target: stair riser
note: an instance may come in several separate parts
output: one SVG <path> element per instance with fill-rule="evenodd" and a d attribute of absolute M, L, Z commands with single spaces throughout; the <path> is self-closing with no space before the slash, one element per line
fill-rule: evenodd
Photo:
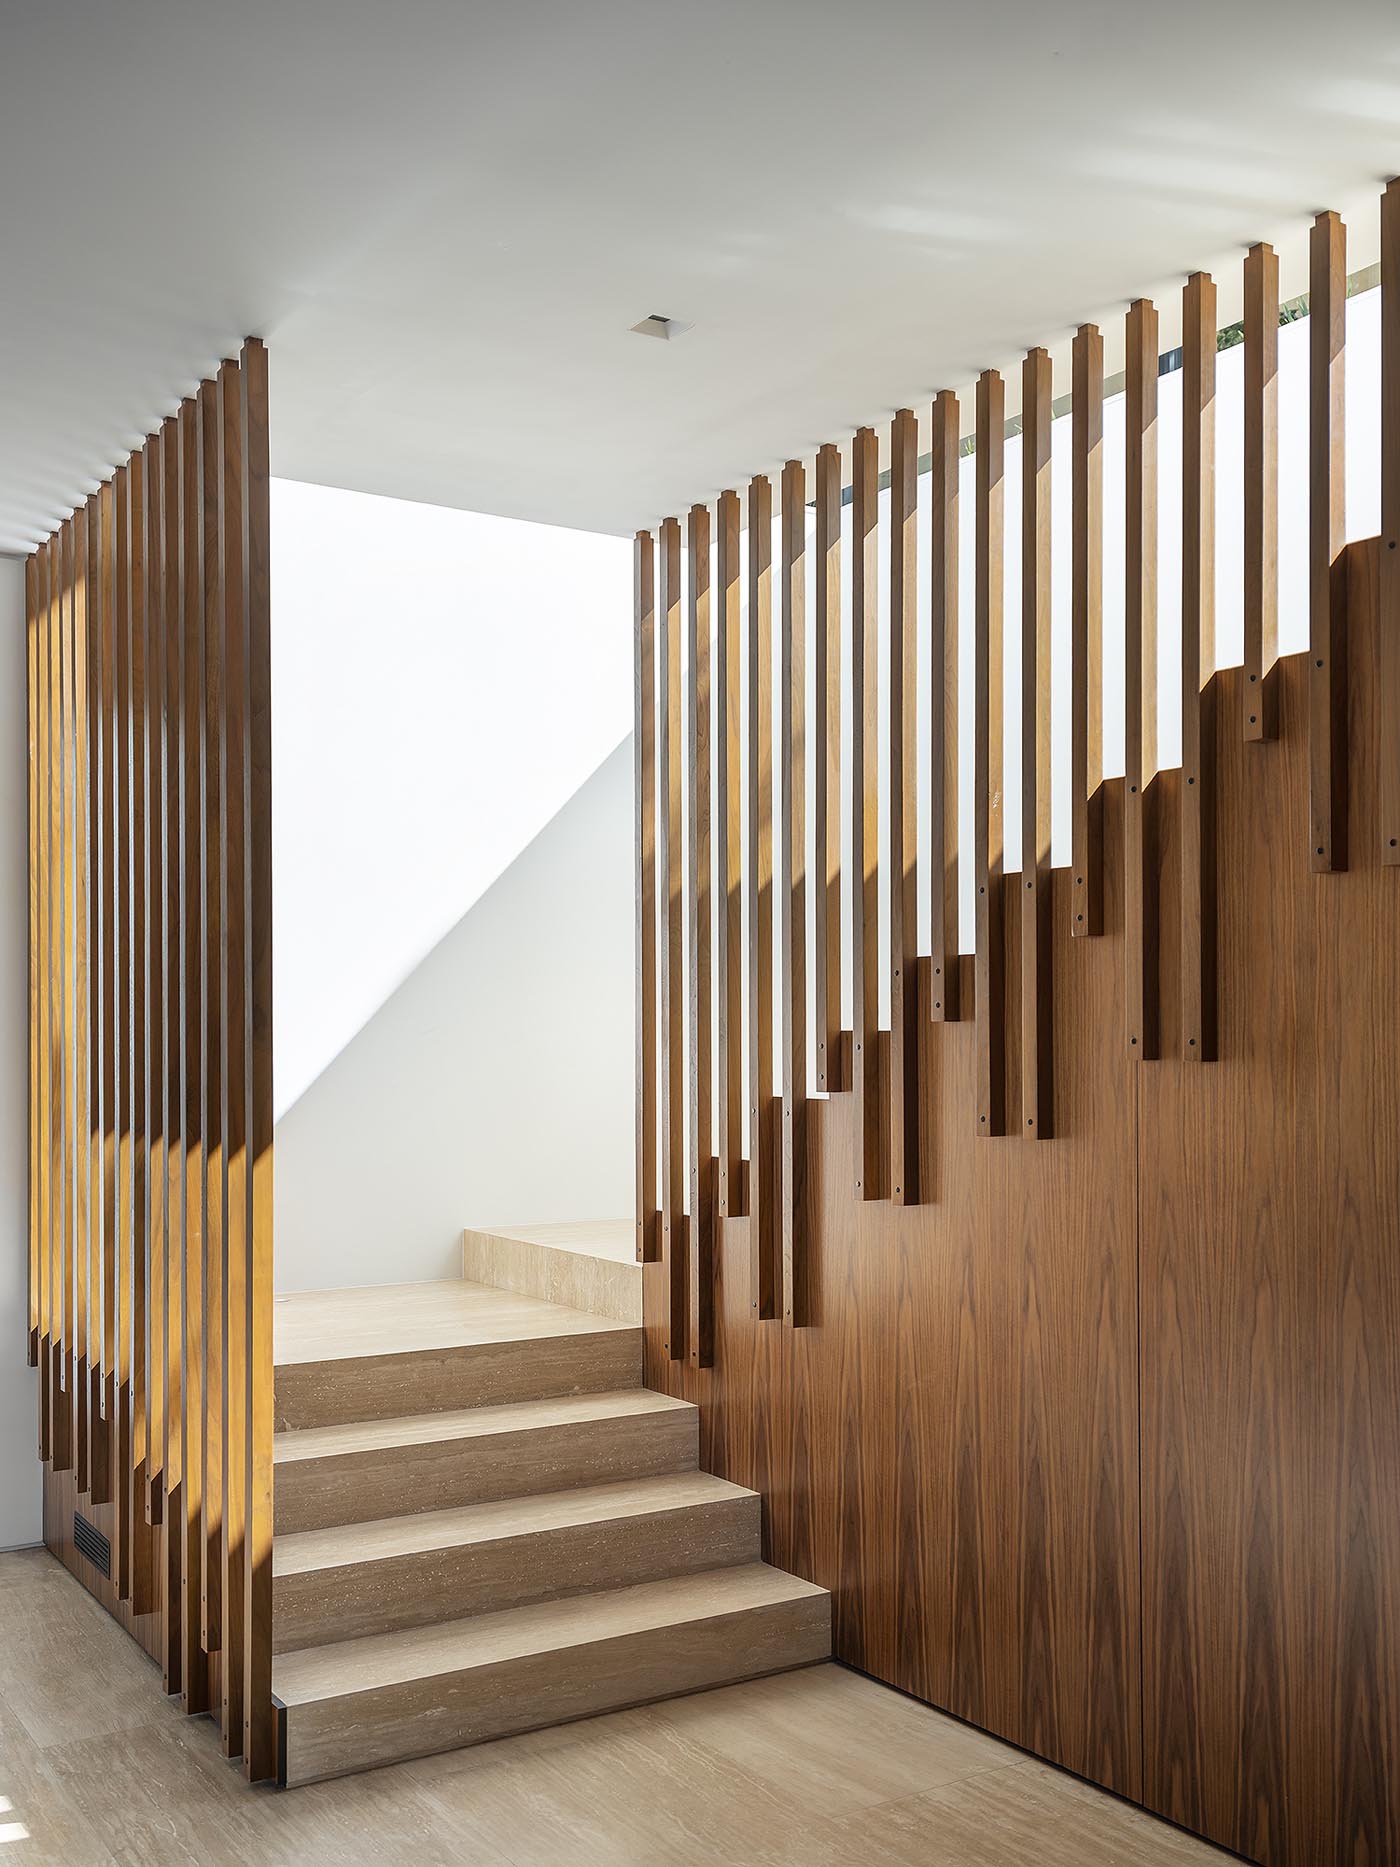
<path fill-rule="evenodd" d="M 300 1784 L 750 1678 L 823 1660 L 830 1653 L 830 1601 L 815 1595 L 736 1613 L 643 1631 L 436 1677 L 294 1707 L 281 1712 L 286 1783 Z"/>
<path fill-rule="evenodd" d="M 582 1591 L 612 1588 L 757 1561 L 760 1543 L 760 1499 L 748 1494 L 645 1515 L 628 1515 L 369 1562 L 273 1577 L 273 1650 L 278 1653 L 506 1609 Z"/>
<path fill-rule="evenodd" d="M 406 1447 L 388 1447 L 339 1456 L 279 1462 L 275 1469 L 275 1528 L 282 1534 L 555 1491 L 616 1480 L 657 1476 L 696 1469 L 698 1449 L 698 1413 L 690 1408 L 565 1423 Z"/>
<path fill-rule="evenodd" d="M 530 1400 L 581 1392 L 597 1392 L 638 1387 L 641 1379 L 641 1331 L 621 1329 L 386 1356 L 281 1364 L 275 1375 L 275 1425 L 281 1431 Z"/>

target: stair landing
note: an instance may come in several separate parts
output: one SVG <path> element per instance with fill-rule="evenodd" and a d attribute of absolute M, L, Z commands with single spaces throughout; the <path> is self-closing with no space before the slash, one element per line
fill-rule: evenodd
<path fill-rule="evenodd" d="M 282 1782 L 304 1782 L 806 1664 L 830 1655 L 830 1604 L 826 1591 L 761 1563 L 759 1497 L 697 1470 L 697 1411 L 688 1403 L 642 1389 L 640 1321 L 466 1280 L 293 1295 L 277 1300 L 274 1329 L 276 1392 L 273 1692 L 278 1705 Z M 517 1228 L 514 1234 L 480 1234 L 483 1257 L 513 1282 L 558 1290 L 560 1255 L 578 1262 L 569 1276 L 588 1302 L 630 1303 L 617 1237 L 595 1258 L 577 1228 L 565 1247 Z"/>

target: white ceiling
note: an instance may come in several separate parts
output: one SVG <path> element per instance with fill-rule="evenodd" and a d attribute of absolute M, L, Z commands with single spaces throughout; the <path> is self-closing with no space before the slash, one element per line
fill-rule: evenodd
<path fill-rule="evenodd" d="M 1294 234 L 1319 206 L 1348 206 L 1400 168 L 1400 10 L 1393 0 L 1219 0 L 902 4 L 897 0 L 715 0 L 686 6 L 618 0 L 396 0 L 6 0 L 0 11 L 0 551 L 25 551 L 246 332 L 267 338 L 273 366 L 273 470 L 282 476 L 621 533 L 995 364 L 1203 264 L 1224 264 L 1252 239 Z M 668 344 L 629 331 L 652 312 L 692 327 Z"/>

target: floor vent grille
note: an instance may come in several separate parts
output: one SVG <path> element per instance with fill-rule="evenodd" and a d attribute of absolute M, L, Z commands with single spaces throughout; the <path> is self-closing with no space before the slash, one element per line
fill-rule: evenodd
<path fill-rule="evenodd" d="M 79 1553 L 95 1566 L 104 1578 L 111 1579 L 111 1548 L 109 1539 L 99 1530 L 79 1513 L 75 1512 L 73 1524 L 73 1541 Z"/>

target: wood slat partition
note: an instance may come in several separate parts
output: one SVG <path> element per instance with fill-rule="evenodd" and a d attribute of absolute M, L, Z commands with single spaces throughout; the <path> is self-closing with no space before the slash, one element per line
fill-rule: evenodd
<path fill-rule="evenodd" d="M 656 1009 L 657 973 L 656 919 L 655 624 L 655 546 L 651 534 L 642 530 L 634 540 L 634 774 L 636 889 L 636 1101 L 638 1129 L 636 1156 L 636 1255 L 640 1262 L 652 1262 L 659 1256 L 657 1197 Z"/>
<path fill-rule="evenodd" d="M 31 1343 L 40 1370 L 46 1542 L 153 1655 L 187 1712 L 216 1711 L 227 1751 L 257 1781 L 277 1773 L 271 1682 L 272 1372 L 272 1163 L 269 510 L 266 352 L 252 339 L 39 547 L 27 570 L 31 857 Z M 111 1543 L 110 1578 L 76 1544 L 79 1515 Z"/>
<path fill-rule="evenodd" d="M 685 1355 L 685 1309 L 688 1290 L 685 1257 L 684 1057 L 685 987 L 683 953 L 683 909 L 681 735 L 681 541 L 678 521 L 668 518 L 660 530 L 660 629 L 657 660 L 658 716 L 656 753 L 659 789 L 657 829 L 657 889 L 662 918 L 659 940 L 658 986 L 660 1005 L 659 1101 L 661 1180 L 661 1257 L 670 1294 L 670 1352 L 678 1359 Z"/>
<path fill-rule="evenodd" d="M 713 1284 L 716 1164 L 712 1128 L 711 871 L 711 585 L 710 520 L 707 508 L 695 505 L 688 515 L 688 634 L 687 741 L 688 875 L 687 879 L 689 1000 L 688 1058 L 689 1108 L 688 1353 L 693 1366 L 710 1365 L 713 1335 Z"/>
<path fill-rule="evenodd" d="M 1068 411 L 1071 867 L 1050 866 L 1051 374 L 1044 351 L 1022 369 L 1022 871 L 1003 872 L 1005 390 L 995 369 L 976 384 L 974 561 L 958 565 L 958 399 L 938 395 L 925 475 L 905 410 L 890 429 L 890 606 L 880 606 L 879 444 L 867 426 L 849 451 L 850 596 L 840 587 L 841 453 L 829 443 L 815 455 L 813 610 L 802 566 L 809 462 L 783 469 L 780 646 L 774 670 L 771 491 L 762 476 L 749 485 L 747 681 L 740 681 L 739 499 L 715 502 L 713 715 L 720 1188 L 710 1366 L 677 1363 L 667 1267 L 646 1272 L 647 1377 L 700 1403 L 703 1463 L 764 1493 L 770 1555 L 833 1589 L 838 1656 L 1273 1867 L 1335 1867 L 1400 1858 L 1400 1578 L 1384 1544 L 1400 1482 L 1400 1263 L 1392 1139 L 1400 1114 L 1400 922 L 1388 876 L 1400 836 L 1400 196 L 1396 182 L 1382 204 L 1381 537 L 1344 542 L 1345 233 L 1336 215 L 1319 215 L 1311 236 L 1310 653 L 1277 654 L 1277 491 L 1277 423 L 1278 277 L 1271 248 L 1247 257 L 1245 503 L 1236 540 L 1246 572 L 1246 666 L 1217 668 L 1216 351 L 1216 287 L 1203 272 L 1186 281 L 1180 356 L 1159 357 L 1157 311 L 1138 299 L 1126 317 L 1123 574 L 1126 777 L 1104 778 L 1105 549 L 1105 344 L 1093 324 L 1074 334 Z M 1179 566 L 1159 559 L 1159 514 L 1181 498 L 1181 659 L 1182 769 L 1160 769 L 1158 605 L 1170 616 Z M 743 1219 L 741 1146 L 724 1147 L 724 1108 L 738 1078 L 740 964 L 748 965 L 751 1181 Z M 1181 369 L 1181 481 L 1158 476 L 1158 378 Z M 973 742 L 958 758 L 958 614 L 973 608 Z M 914 603 L 919 535 L 929 548 L 930 667 L 921 669 Z M 958 857 L 973 863 L 977 950 L 958 954 Z M 843 937 L 855 992 L 849 1080 L 838 1068 Z M 931 955 L 911 935 L 918 861 L 930 865 Z M 782 1149 L 771 1125 L 774 992 L 782 1013 Z M 841 784 L 852 821 L 851 921 L 841 926 Z M 972 779 L 976 835 L 970 857 L 957 846 L 960 765 Z M 1055 1136 L 1044 1148 L 966 1147 L 969 1111 L 979 1134 Z M 851 757 L 842 772 L 842 663 L 850 652 Z M 706 788 L 698 713 L 681 782 Z M 748 869 L 739 864 L 738 772 L 748 771 Z M 779 811 L 780 940 L 772 924 L 773 810 Z M 892 1029 L 880 1030 L 878 987 L 888 954 Z M 711 916 L 690 898 L 691 945 L 703 949 Z M 879 885 L 883 830 L 892 867 L 887 909 Z M 785 1137 L 802 1111 L 802 1175 Z M 777 1313 L 821 1328 L 765 1331 Z M 815 944 L 803 949 L 808 874 Z M 909 1019 L 919 979 L 931 1015 Z M 805 1095 L 809 1040 L 820 1095 Z M 910 704 L 930 708 L 923 742 Z"/>

